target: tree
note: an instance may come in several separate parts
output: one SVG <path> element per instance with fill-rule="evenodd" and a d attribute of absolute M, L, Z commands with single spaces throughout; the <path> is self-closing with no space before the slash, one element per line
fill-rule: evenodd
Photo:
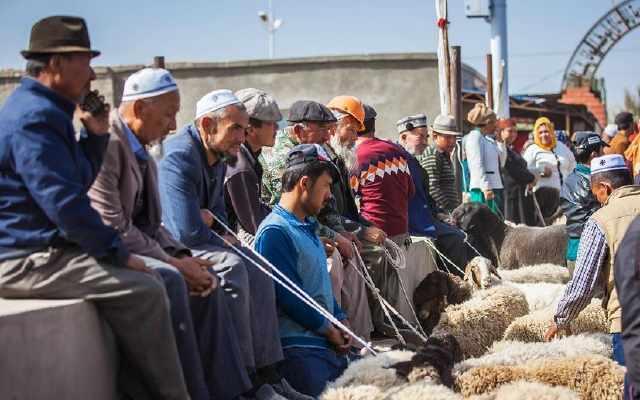
<path fill-rule="evenodd" d="M 625 88 L 624 100 L 624 104 L 625 110 L 632 113 L 636 117 L 640 116 L 640 86 L 637 86 L 635 95 Z"/>

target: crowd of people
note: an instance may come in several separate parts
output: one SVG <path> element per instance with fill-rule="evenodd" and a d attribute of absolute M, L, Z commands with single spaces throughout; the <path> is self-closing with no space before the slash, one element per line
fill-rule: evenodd
<path fill-rule="evenodd" d="M 146 67 L 126 78 L 118 109 L 89 110 L 84 106 L 94 74 L 89 62 L 100 53 L 90 47 L 88 29 L 81 17 L 47 17 L 33 26 L 29 49 L 24 51 L 27 74 L 0 110 L 0 298 L 82 298 L 93 302 L 114 333 L 121 356 L 118 387 L 123 398 L 184 399 L 308 399 L 318 396 L 374 338 L 402 334 L 377 295 L 396 305 L 405 289 L 389 249 L 406 252 L 415 237 L 426 238 L 440 255 L 437 267 L 460 275 L 475 254 L 464 232 L 455 225 L 450 213 L 464 201 L 481 202 L 507 221 L 541 226 L 564 213 L 569 237 L 567 260 L 574 275 L 547 336 L 551 338 L 582 309 L 603 281 L 616 359 L 623 364 L 622 343 L 629 363 L 638 360 L 635 350 L 635 313 L 637 278 L 628 267 L 635 264 L 637 233 L 638 187 L 632 185 L 631 171 L 640 171 L 640 142 L 632 115 L 623 112 L 616 118 L 617 132 L 577 132 L 566 145 L 558 139 L 549 118 L 537 119 L 530 144 L 521 153 L 513 147 L 517 134 L 513 120 L 501 120 L 481 103 L 466 116 L 473 129 L 463 136 L 452 116 L 438 115 L 430 125 L 425 114 L 410 115 L 397 121 L 397 140 L 384 140 L 376 131 L 376 110 L 352 95 L 339 95 L 326 104 L 303 99 L 291 105 L 284 130 L 277 125 L 285 118 L 272 95 L 260 89 L 213 90 L 197 101 L 193 121 L 182 127 L 175 126 L 181 92 L 169 70 Z M 148 147 L 164 139 L 162 156 L 156 163 Z M 79 119 L 83 129 L 76 135 L 73 118 Z M 631 382 L 640 382 L 630 368 Z M 372 280 L 362 275 L 362 264 Z"/>

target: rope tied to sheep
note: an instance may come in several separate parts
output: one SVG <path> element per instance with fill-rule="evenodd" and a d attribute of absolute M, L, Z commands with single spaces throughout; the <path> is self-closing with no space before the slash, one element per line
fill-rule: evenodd
<path fill-rule="evenodd" d="M 419 324 L 419 331 L 408 321 L 381 295 L 380 291 L 376 286 L 356 246 L 354 244 L 354 250 L 359 268 L 354 269 L 361 276 L 380 304 L 384 314 L 389 321 L 399 342 L 404 346 L 406 346 L 406 342 L 394 321 L 390 316 L 389 311 L 393 314 L 418 337 L 425 342 L 427 341 L 427 335 Z M 418 321 L 413 305 L 409 304 L 416 319 Z M 402 281 L 398 275 L 398 277 L 402 286 Z"/>
<path fill-rule="evenodd" d="M 464 275 L 464 271 L 461 269 L 441 252 L 438 250 L 436 244 L 431 241 L 426 241 L 427 244 L 441 259 L 447 262 Z M 447 266 L 443 263 L 447 269 L 448 272 L 451 272 Z"/>
<path fill-rule="evenodd" d="M 228 246 L 236 252 L 240 256 L 258 268 L 258 269 L 299 299 L 308 306 L 316 311 L 354 339 L 375 356 L 377 353 L 370 344 L 356 334 L 348 327 L 341 322 L 306 292 L 297 285 L 288 277 L 263 256 L 252 248 L 247 245 L 236 233 L 214 214 L 212 214 L 215 220 L 243 246 L 261 261 L 271 268 L 271 272 L 240 250 L 234 243 L 232 243 L 214 230 L 211 231 Z"/>

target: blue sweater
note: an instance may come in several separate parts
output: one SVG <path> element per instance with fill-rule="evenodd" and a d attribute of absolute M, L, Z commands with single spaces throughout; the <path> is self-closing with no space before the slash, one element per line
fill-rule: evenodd
<path fill-rule="evenodd" d="M 425 183 L 425 172 L 415 157 L 407 153 L 407 161 L 410 172 L 415 188 L 415 195 L 410 199 L 408 212 L 409 214 L 409 230 L 410 234 L 415 236 L 432 237 L 436 237 L 436 229 L 432 215 L 432 212 L 428 205 L 427 191 Z"/>
<path fill-rule="evenodd" d="M 344 320 L 346 316 L 335 301 L 326 262 L 324 247 L 316 233 L 317 223 L 314 219 L 306 219 L 303 223 L 294 215 L 277 204 L 273 210 L 261 224 L 257 231 L 255 245 L 256 250 L 302 289 L 339 320 Z M 331 348 L 324 335 L 331 323 L 323 316 L 278 284 L 276 284 L 276 299 L 278 310 L 280 334 L 283 348 L 290 347 L 308 347 Z"/>
<path fill-rule="evenodd" d="M 0 113 L 0 259 L 17 258 L 51 246 L 74 244 L 90 255 L 123 266 L 129 254 L 115 230 L 103 224 L 99 214 L 91 207 L 87 192 L 99 171 L 110 135 L 95 135 L 84 130 L 80 140 L 76 140 L 72 119 L 75 108 L 75 104 L 31 78 L 23 78 L 20 85 L 7 99 Z"/>
<path fill-rule="evenodd" d="M 196 127 L 191 123 L 164 142 L 164 156 L 160 162 L 158 171 L 159 179 L 159 190 L 162 207 L 164 225 L 176 239 L 192 249 L 197 249 L 211 245 L 223 246 L 224 244 L 202 220 L 199 209 L 208 209 L 226 224 L 227 219 L 224 198 L 224 179 L 226 172 L 226 164 L 220 161 L 212 166 L 208 165 L 206 153 Z"/>

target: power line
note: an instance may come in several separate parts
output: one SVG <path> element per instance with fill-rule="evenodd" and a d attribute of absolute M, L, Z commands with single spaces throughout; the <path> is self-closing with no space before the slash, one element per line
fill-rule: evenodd
<path fill-rule="evenodd" d="M 514 58 L 537 57 L 549 57 L 569 55 L 573 53 L 573 49 L 572 51 L 553 51 L 525 53 L 513 53 L 509 55 L 509 58 Z M 618 52 L 627 53 L 636 52 L 640 52 L 640 48 L 615 49 L 614 47 L 611 52 Z M 472 55 L 474 56 L 463 57 L 466 59 L 483 59 L 487 56 L 483 55 Z"/>
<path fill-rule="evenodd" d="M 527 85 L 523 87 L 518 91 L 516 92 L 521 93 L 525 93 L 530 89 L 540 84 L 558 76 L 559 74 L 563 73 L 565 68 L 563 67 L 559 69 L 539 79 L 539 80 Z"/>

